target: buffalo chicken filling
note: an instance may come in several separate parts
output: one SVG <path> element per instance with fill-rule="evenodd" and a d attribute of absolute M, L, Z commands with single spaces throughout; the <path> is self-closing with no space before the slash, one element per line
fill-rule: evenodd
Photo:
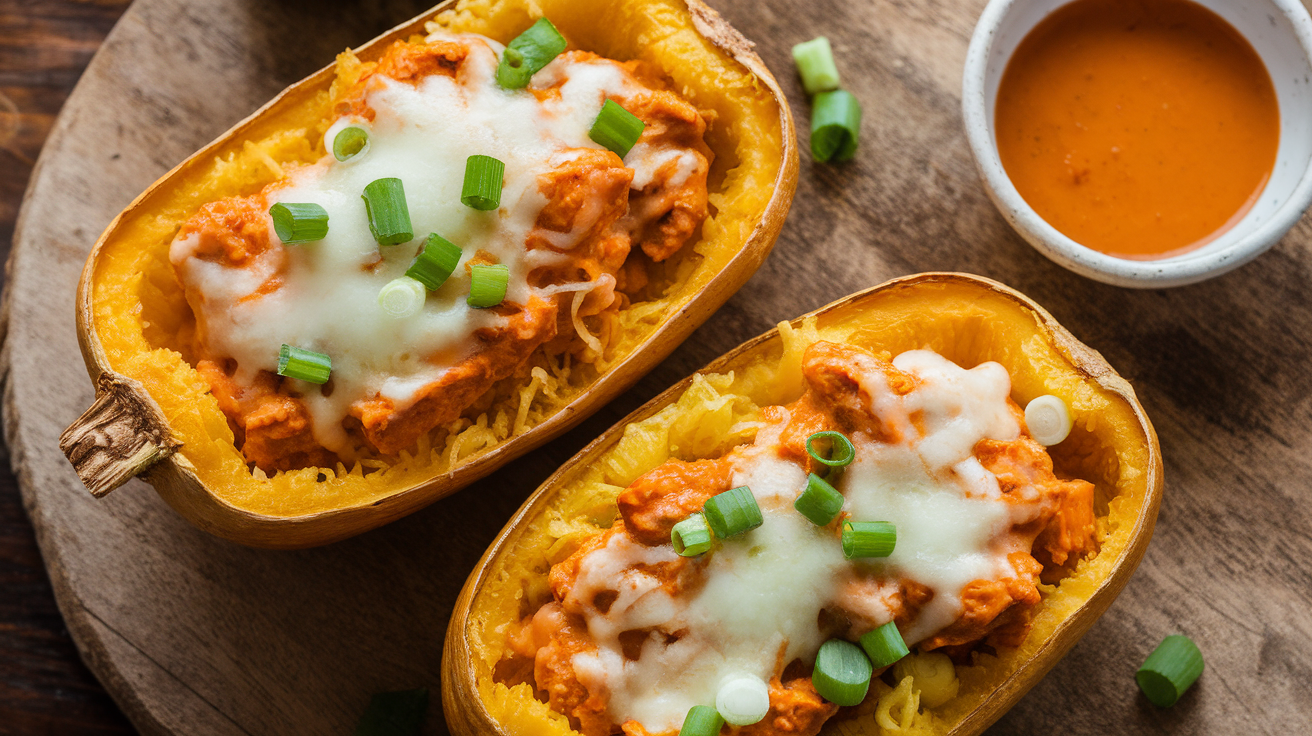
<path fill-rule="evenodd" d="M 1015 647 L 1027 636 L 1045 570 L 1055 578 L 1097 550 L 1092 484 L 1056 477 L 1050 456 L 1025 430 L 1023 412 L 1010 400 L 1010 377 L 1000 365 L 988 362 L 967 371 L 928 350 L 906 352 L 889 361 L 854 346 L 818 341 L 803 354 L 806 393 L 791 405 L 764 408 L 754 443 L 737 447 L 719 459 L 666 462 L 640 477 L 618 496 L 619 519 L 549 571 L 552 599 L 522 621 L 499 672 L 514 672 L 585 736 L 674 734 L 691 706 L 715 704 L 716 688 L 728 677 L 746 673 L 769 683 L 769 713 L 735 733 L 813 735 L 840 709 L 817 694 L 809 673 L 820 643 L 835 637 L 852 640 L 893 621 L 909 646 L 944 651 L 958 660 L 983 647 Z M 671 547 L 671 530 L 717 494 L 748 485 L 762 512 L 763 524 L 696 557 L 679 556 Z M 827 526 L 816 526 L 793 507 L 809 473 L 826 471 L 805 450 L 808 436 L 831 429 L 850 436 L 857 456 L 835 485 L 844 497 L 841 514 Z M 892 521 L 897 527 L 897 546 L 887 559 L 845 560 L 838 539 L 843 519 Z"/>
<path fill-rule="evenodd" d="M 369 130 L 369 146 L 355 159 L 339 162 L 330 151 L 318 163 L 287 169 L 284 177 L 258 193 L 207 203 L 183 225 L 171 248 L 170 258 L 197 320 L 192 361 L 226 414 L 245 459 L 266 472 L 351 461 L 358 455 L 392 455 L 413 446 L 421 435 L 458 418 L 497 382 L 524 372 L 536 351 L 593 363 L 605 347 L 592 331 L 644 292 L 650 264 L 668 259 L 697 235 L 707 215 L 707 176 L 712 154 L 703 140 L 707 120 L 641 62 L 620 63 L 580 51 L 566 51 L 535 75 L 526 90 L 504 90 L 494 81 L 501 45 L 482 36 L 435 34 L 420 42 L 397 42 L 374 64 L 355 64 L 355 74 L 340 74 L 333 95 L 335 114 Z M 399 320 L 379 307 L 379 290 L 408 269 L 430 232 L 462 247 L 458 268 L 414 316 Z M 397 245 L 381 245 L 373 238 L 361 192 L 372 180 L 401 178 L 416 239 Z M 278 202 L 316 203 L 329 214 L 329 234 L 319 242 L 284 245 L 275 231 L 268 209 Z M 507 167 L 499 209 L 481 212 L 461 203 L 461 183 L 469 155 L 497 157 Z M 590 140 L 589 129 L 604 101 L 612 99 L 646 124 L 640 138 L 624 158 Z M 276 374 L 282 343 L 331 356 L 332 378 L 322 386 Z M 488 310 L 467 306 L 472 265 L 503 264 L 510 270 L 505 300 Z"/>

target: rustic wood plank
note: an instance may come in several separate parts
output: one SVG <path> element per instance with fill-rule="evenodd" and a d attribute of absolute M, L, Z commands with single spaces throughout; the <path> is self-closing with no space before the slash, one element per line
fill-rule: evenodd
<path fill-rule="evenodd" d="M 847 85 L 866 104 L 862 152 L 850 165 L 815 166 L 804 156 L 796 206 L 771 259 L 734 299 L 637 387 L 574 431 L 454 497 L 388 527 L 325 549 L 277 554 L 240 548 L 193 530 L 138 481 L 100 502 L 89 499 L 54 446 L 59 431 L 92 400 L 72 334 L 72 316 L 48 309 L 52 293 L 70 303 L 78 268 L 97 232 L 140 188 L 286 84 L 373 33 L 368 23 L 342 28 L 341 4 L 138 1 L 125 16 L 59 119 L 28 201 L 13 260 L 6 344 L 5 429 L 62 610 L 85 657 L 137 726 L 147 733 L 345 733 L 373 691 L 425 686 L 435 689 L 444 623 L 464 575 L 516 505 L 561 462 L 612 422 L 711 358 L 775 323 L 892 276 L 924 270 L 959 269 L 997 278 L 1030 294 L 1134 382 L 1163 440 L 1168 488 L 1153 547 L 1120 599 L 1066 659 L 993 730 L 997 733 L 1299 733 L 1312 718 L 1312 575 L 1301 561 L 1312 557 L 1312 441 L 1311 298 L 1308 294 L 1312 224 L 1305 220 L 1277 248 L 1245 268 L 1205 284 L 1168 291 L 1127 291 L 1086 281 L 1046 261 L 1016 236 L 988 202 L 967 151 L 959 115 L 960 68 L 981 0 L 722 1 L 717 4 L 779 75 L 799 120 L 810 116 L 787 53 L 791 44 L 825 32 L 838 49 Z M 1209 669 L 1195 689 L 1170 711 L 1155 710 L 1134 689 L 1132 671 L 1163 635 L 1178 631 L 1192 635 L 1206 654 Z M 279 45 L 274 30 L 291 17 L 310 23 L 304 48 Z M 398 18 L 420 8 L 375 2 L 364 19 Z M 66 221 L 45 216 L 76 201 Z M 445 731 L 435 711 L 426 732 Z"/>
<path fill-rule="evenodd" d="M 22 510 L 17 480 L 6 464 L 0 470 L 0 733 L 29 734 L 107 735 L 132 733 L 132 728 L 81 661 L 56 606 L 30 523 Z M 7 257 L 19 203 L 38 153 L 61 105 L 102 39 L 125 8 L 129 0 L 108 0 L 92 3 L 69 0 L 0 0 L 0 250 Z"/>

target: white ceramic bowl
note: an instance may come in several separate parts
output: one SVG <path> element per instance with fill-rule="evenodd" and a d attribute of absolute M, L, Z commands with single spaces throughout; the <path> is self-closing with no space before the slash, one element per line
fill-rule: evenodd
<path fill-rule="evenodd" d="M 1246 38 L 1262 58 L 1276 90 L 1280 116 L 1280 138 L 1274 170 L 1260 198 L 1242 220 L 1215 240 L 1196 250 L 1167 259 L 1148 261 L 1121 259 L 1086 248 L 1049 225 L 1024 201 L 1005 172 L 999 157 L 994 128 L 994 110 L 999 84 L 1007 63 L 1019 43 L 1042 18 L 1071 0 L 991 0 L 981 15 L 969 47 L 963 79 L 963 113 L 967 137 L 989 195 L 1012 226 L 1040 252 L 1057 263 L 1083 275 L 1110 284 L 1140 288 L 1176 286 L 1197 282 L 1226 272 L 1244 264 L 1275 244 L 1300 218 L 1312 199 L 1312 19 L 1299 0 L 1195 0 L 1225 19 Z"/>

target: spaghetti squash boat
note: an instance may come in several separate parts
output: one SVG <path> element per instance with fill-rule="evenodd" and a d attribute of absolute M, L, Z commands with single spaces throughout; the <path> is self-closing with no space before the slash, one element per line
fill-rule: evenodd
<path fill-rule="evenodd" d="M 1031 301 L 994 281 L 958 274 L 925 274 L 890 282 L 793 321 L 736 349 L 638 410 L 572 459 L 525 503 L 484 556 L 462 591 L 446 639 L 442 678 L 446 717 L 455 734 L 796 734 L 978 734 L 1003 713 L 1065 653 L 1119 593 L 1148 545 L 1160 498 L 1163 471 L 1155 433 L 1128 383 Z"/>
<path fill-rule="evenodd" d="M 96 496 L 141 472 L 174 508 L 205 530 L 250 545 L 291 548 L 327 543 L 379 526 L 451 493 L 567 429 L 626 388 L 670 351 L 753 274 L 773 244 L 791 201 L 797 165 L 791 118 L 777 84 L 746 41 L 698 0 L 548 1 L 450 2 L 337 59 L 337 64 L 297 84 L 156 183 L 113 222 L 91 253 L 78 291 L 78 323 L 84 359 L 99 388 L 96 405 L 60 439 L 66 453 Z"/>

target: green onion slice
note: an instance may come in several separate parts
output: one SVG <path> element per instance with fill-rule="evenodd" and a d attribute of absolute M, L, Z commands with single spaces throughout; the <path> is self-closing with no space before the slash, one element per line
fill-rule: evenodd
<path fill-rule="evenodd" d="M 844 555 L 847 559 L 888 557 L 894 550 L 897 536 L 895 524 L 884 521 L 862 522 L 845 521 L 842 527 L 841 542 Z"/>
<path fill-rule="evenodd" d="M 830 523 L 842 509 L 844 498 L 833 486 L 813 473 L 808 475 L 807 486 L 794 503 L 795 509 L 815 524 L 819 526 L 824 526 Z"/>
<path fill-rule="evenodd" d="M 482 211 L 496 210 L 499 206 L 504 180 L 505 166 L 503 162 L 493 157 L 482 155 L 473 155 L 468 157 L 463 182 L 461 202 L 467 206 Z"/>
<path fill-rule="evenodd" d="M 727 539 L 760 526 L 763 522 L 762 513 L 751 490 L 746 486 L 741 486 L 713 496 L 704 503 L 703 511 L 706 521 L 715 535 L 721 539 Z"/>
<path fill-rule="evenodd" d="M 678 736 L 717 736 L 726 721 L 713 706 L 698 705 L 693 707 L 688 711 Z"/>
<path fill-rule="evenodd" d="M 818 652 L 811 680 L 816 690 L 823 698 L 841 706 L 853 706 L 862 702 L 868 690 L 873 671 L 870 661 L 857 645 L 841 639 L 831 639 L 823 644 Z"/>
<path fill-rule="evenodd" d="M 702 514 L 696 513 L 674 525 L 671 534 L 672 545 L 676 553 L 682 556 L 689 557 L 697 556 L 709 550 L 713 540 L 712 534 Z"/>
<path fill-rule="evenodd" d="M 1204 664 L 1201 652 L 1192 640 L 1182 635 L 1172 635 L 1165 638 L 1146 660 L 1136 673 L 1136 681 L 1144 694 L 1155 706 L 1166 707 L 1174 705 L 1203 672 Z"/>
<path fill-rule="evenodd" d="M 619 155 L 622 160 L 638 140 L 645 127 L 645 123 L 613 100 L 607 99 L 604 103 L 588 134 L 592 140 Z"/>
<path fill-rule="evenodd" d="M 1036 441 L 1045 446 L 1052 446 L 1064 441 L 1070 434 L 1073 424 L 1067 404 L 1060 397 L 1051 394 L 1038 397 L 1027 403 L 1024 414 L 1026 427 Z"/>
<path fill-rule="evenodd" d="M 741 675 L 728 680 L 721 685 L 716 697 L 716 708 L 725 721 L 734 726 L 746 726 L 759 722 L 768 714 L 770 705 L 768 685 L 761 678 L 751 675 Z"/>
<path fill-rule="evenodd" d="M 818 94 L 814 99 L 811 123 L 811 150 L 816 161 L 846 161 L 853 158 L 857 147 L 862 113 L 860 104 L 852 94 L 844 90 L 835 90 Z"/>
<path fill-rule="evenodd" d="M 496 306 L 504 300 L 507 289 L 509 275 L 508 266 L 499 264 L 480 264 L 471 266 L 471 280 L 470 293 L 467 299 L 467 304 L 472 307 L 479 308 L 486 308 Z"/>
<path fill-rule="evenodd" d="M 329 216 L 322 206 L 312 203 L 276 203 L 270 207 L 269 213 L 273 221 L 276 234 L 284 244 L 297 244 L 322 240 L 327 235 Z"/>
<path fill-rule="evenodd" d="M 406 271 L 405 275 L 421 283 L 429 290 L 438 290 L 456 269 L 462 254 L 461 248 L 432 232 L 427 238 L 423 248 Z"/>
<path fill-rule="evenodd" d="M 328 381 L 331 371 L 331 358 L 327 355 L 289 345 L 283 343 L 280 348 L 277 374 L 322 385 Z"/>
<path fill-rule="evenodd" d="M 891 621 L 865 634 L 860 638 L 860 644 L 874 668 L 882 668 L 891 665 L 909 654 L 909 650 L 895 622 Z"/>
<path fill-rule="evenodd" d="M 402 181 L 397 178 L 384 178 L 373 181 L 365 187 L 362 197 L 365 201 L 371 233 L 379 245 L 395 245 L 412 240 L 414 236 Z"/>
<path fill-rule="evenodd" d="M 380 307 L 391 316 L 397 318 L 406 318 L 419 313 L 423 308 L 427 294 L 424 284 L 417 280 L 408 276 L 401 276 L 391 281 L 380 290 L 378 300 Z"/>
<path fill-rule="evenodd" d="M 502 56 L 496 75 L 497 83 L 504 89 L 521 89 L 527 86 L 532 76 L 543 68 L 567 48 L 567 44 L 564 38 L 547 18 L 543 17 L 510 42 Z"/>
<path fill-rule="evenodd" d="M 831 45 L 826 37 L 822 36 L 793 46 L 792 53 L 806 92 L 810 95 L 837 89 L 839 85 L 839 74 L 834 61 Z"/>
<path fill-rule="evenodd" d="M 366 710 L 359 721 L 354 736 L 417 736 L 420 732 L 428 706 L 429 692 L 426 688 L 404 691 L 380 693 L 373 696 Z"/>
<path fill-rule="evenodd" d="M 348 161 L 364 153 L 370 142 L 368 132 L 363 128 L 356 126 L 347 126 L 338 131 L 333 140 L 332 149 L 334 157 L 340 162 Z"/>
<path fill-rule="evenodd" d="M 812 459 L 821 464 L 833 468 L 840 468 L 851 464 L 855 458 L 855 448 L 849 439 L 840 432 L 832 431 L 822 431 L 810 435 L 806 441 L 806 450 Z M 813 443 L 825 440 L 830 441 L 831 447 L 827 457 L 816 450 Z"/>

